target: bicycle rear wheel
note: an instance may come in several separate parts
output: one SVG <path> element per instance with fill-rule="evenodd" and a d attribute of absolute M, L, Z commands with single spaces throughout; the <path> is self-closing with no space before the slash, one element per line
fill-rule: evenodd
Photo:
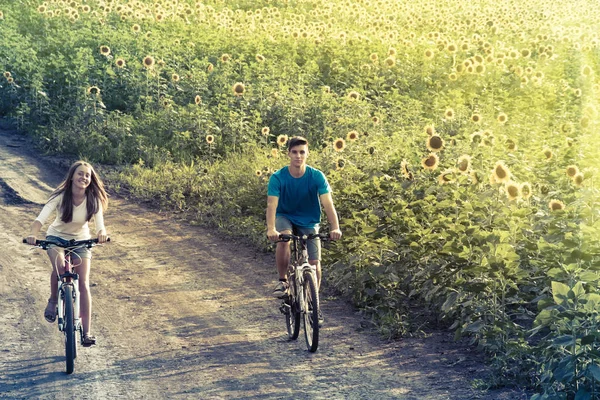
<path fill-rule="evenodd" d="M 304 329 L 307 348 L 310 352 L 314 352 L 317 350 L 319 342 L 319 326 L 318 322 L 319 304 L 319 300 L 315 282 L 312 273 L 308 272 L 304 272 L 304 279 L 303 287 L 304 295 Z"/>
<path fill-rule="evenodd" d="M 71 374 L 74 370 L 74 360 L 76 356 L 76 346 L 74 320 L 73 288 L 67 284 L 64 289 L 64 299 L 65 321 L 63 330 L 65 335 L 65 344 L 66 366 L 66 373 Z"/>
<path fill-rule="evenodd" d="M 298 304 L 295 278 L 294 274 L 289 277 L 289 292 L 288 299 L 285 300 L 287 306 L 289 306 L 285 314 L 287 331 L 289 339 L 294 340 L 298 338 L 300 329 L 300 308 Z"/>

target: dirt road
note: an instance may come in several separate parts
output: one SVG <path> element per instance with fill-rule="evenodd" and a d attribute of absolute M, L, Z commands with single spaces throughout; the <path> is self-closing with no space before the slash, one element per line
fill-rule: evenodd
<path fill-rule="evenodd" d="M 108 245 L 94 249 L 91 278 L 93 298 L 93 330 L 100 344 L 91 348 L 80 348 L 74 374 L 65 375 L 63 343 L 55 324 L 44 322 L 43 312 L 49 293 L 49 261 L 41 250 L 26 246 L 20 242 L 51 191 L 67 171 L 31 152 L 26 140 L 0 130 L 0 353 L 0 398 L 15 399 L 310 399 L 508 399 L 525 398 L 513 391 L 485 392 L 472 388 L 472 383 L 485 369 L 476 355 L 453 343 L 444 332 L 425 339 L 405 339 L 395 342 L 385 342 L 361 328 L 361 319 L 344 301 L 326 297 L 322 303 L 326 319 L 318 353 L 307 353 L 302 336 L 295 342 L 288 341 L 277 301 L 268 297 L 275 278 L 273 254 L 263 254 L 201 228 L 190 226 L 116 196 L 112 197 L 105 221 L 113 241 Z"/>

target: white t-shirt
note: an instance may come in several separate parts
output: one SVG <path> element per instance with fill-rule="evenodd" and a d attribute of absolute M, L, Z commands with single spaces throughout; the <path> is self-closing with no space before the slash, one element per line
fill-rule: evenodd
<path fill-rule="evenodd" d="M 61 194 L 48 201 L 36 219 L 43 225 L 53 212 L 56 212 L 56 217 L 54 221 L 49 227 L 47 231 L 47 236 L 56 236 L 68 240 L 74 239 L 77 240 L 84 240 L 91 239 L 87 218 L 87 198 L 81 204 L 73 207 L 72 221 L 68 223 L 62 221 L 61 216 L 62 214 L 60 208 L 64 194 Z M 105 228 L 104 223 L 102 206 L 100 205 L 97 212 L 93 216 L 94 221 L 97 233 Z"/>

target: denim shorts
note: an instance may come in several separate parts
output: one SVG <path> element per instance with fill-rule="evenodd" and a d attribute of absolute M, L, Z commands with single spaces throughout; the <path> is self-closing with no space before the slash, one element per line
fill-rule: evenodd
<path fill-rule="evenodd" d="M 90 248 L 85 247 L 81 247 L 73 250 L 72 253 L 77 254 L 71 257 L 75 258 L 73 259 L 82 258 L 91 259 L 92 257 L 92 253 Z M 67 244 L 68 240 L 55 236 L 50 235 L 46 237 L 47 242 L 48 241 L 54 241 L 63 244 Z M 49 245 L 48 248 L 59 247 L 54 245 L 53 245 Z"/>
<path fill-rule="evenodd" d="M 293 233 L 298 235 L 309 234 L 314 234 L 319 232 L 319 226 L 314 227 L 316 228 L 301 227 L 294 225 L 286 217 L 280 216 L 276 216 L 276 230 L 279 232 L 285 231 L 289 231 Z M 321 244 L 319 239 L 312 239 L 307 241 L 307 249 L 309 257 L 309 260 L 321 260 Z"/>

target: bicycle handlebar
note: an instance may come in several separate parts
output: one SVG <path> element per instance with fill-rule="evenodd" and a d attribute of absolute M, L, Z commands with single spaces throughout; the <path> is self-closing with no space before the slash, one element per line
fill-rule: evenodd
<path fill-rule="evenodd" d="M 287 242 L 291 240 L 306 240 L 319 239 L 324 241 L 328 241 L 331 240 L 328 234 L 323 233 L 320 233 L 316 234 L 312 234 L 297 236 L 299 235 L 289 234 L 280 234 L 279 236 L 280 240 L 277 242 Z"/>
<path fill-rule="evenodd" d="M 45 250 L 47 249 L 48 245 L 54 245 L 59 247 L 66 248 L 86 247 L 90 248 L 98 244 L 98 238 L 93 239 L 79 240 L 73 240 L 75 239 L 70 240 L 65 244 L 59 242 L 44 240 L 36 240 L 35 246 L 39 247 Z M 27 243 L 27 238 L 23 238 L 23 243 Z M 107 242 L 110 242 L 110 238 L 107 238 Z"/>

